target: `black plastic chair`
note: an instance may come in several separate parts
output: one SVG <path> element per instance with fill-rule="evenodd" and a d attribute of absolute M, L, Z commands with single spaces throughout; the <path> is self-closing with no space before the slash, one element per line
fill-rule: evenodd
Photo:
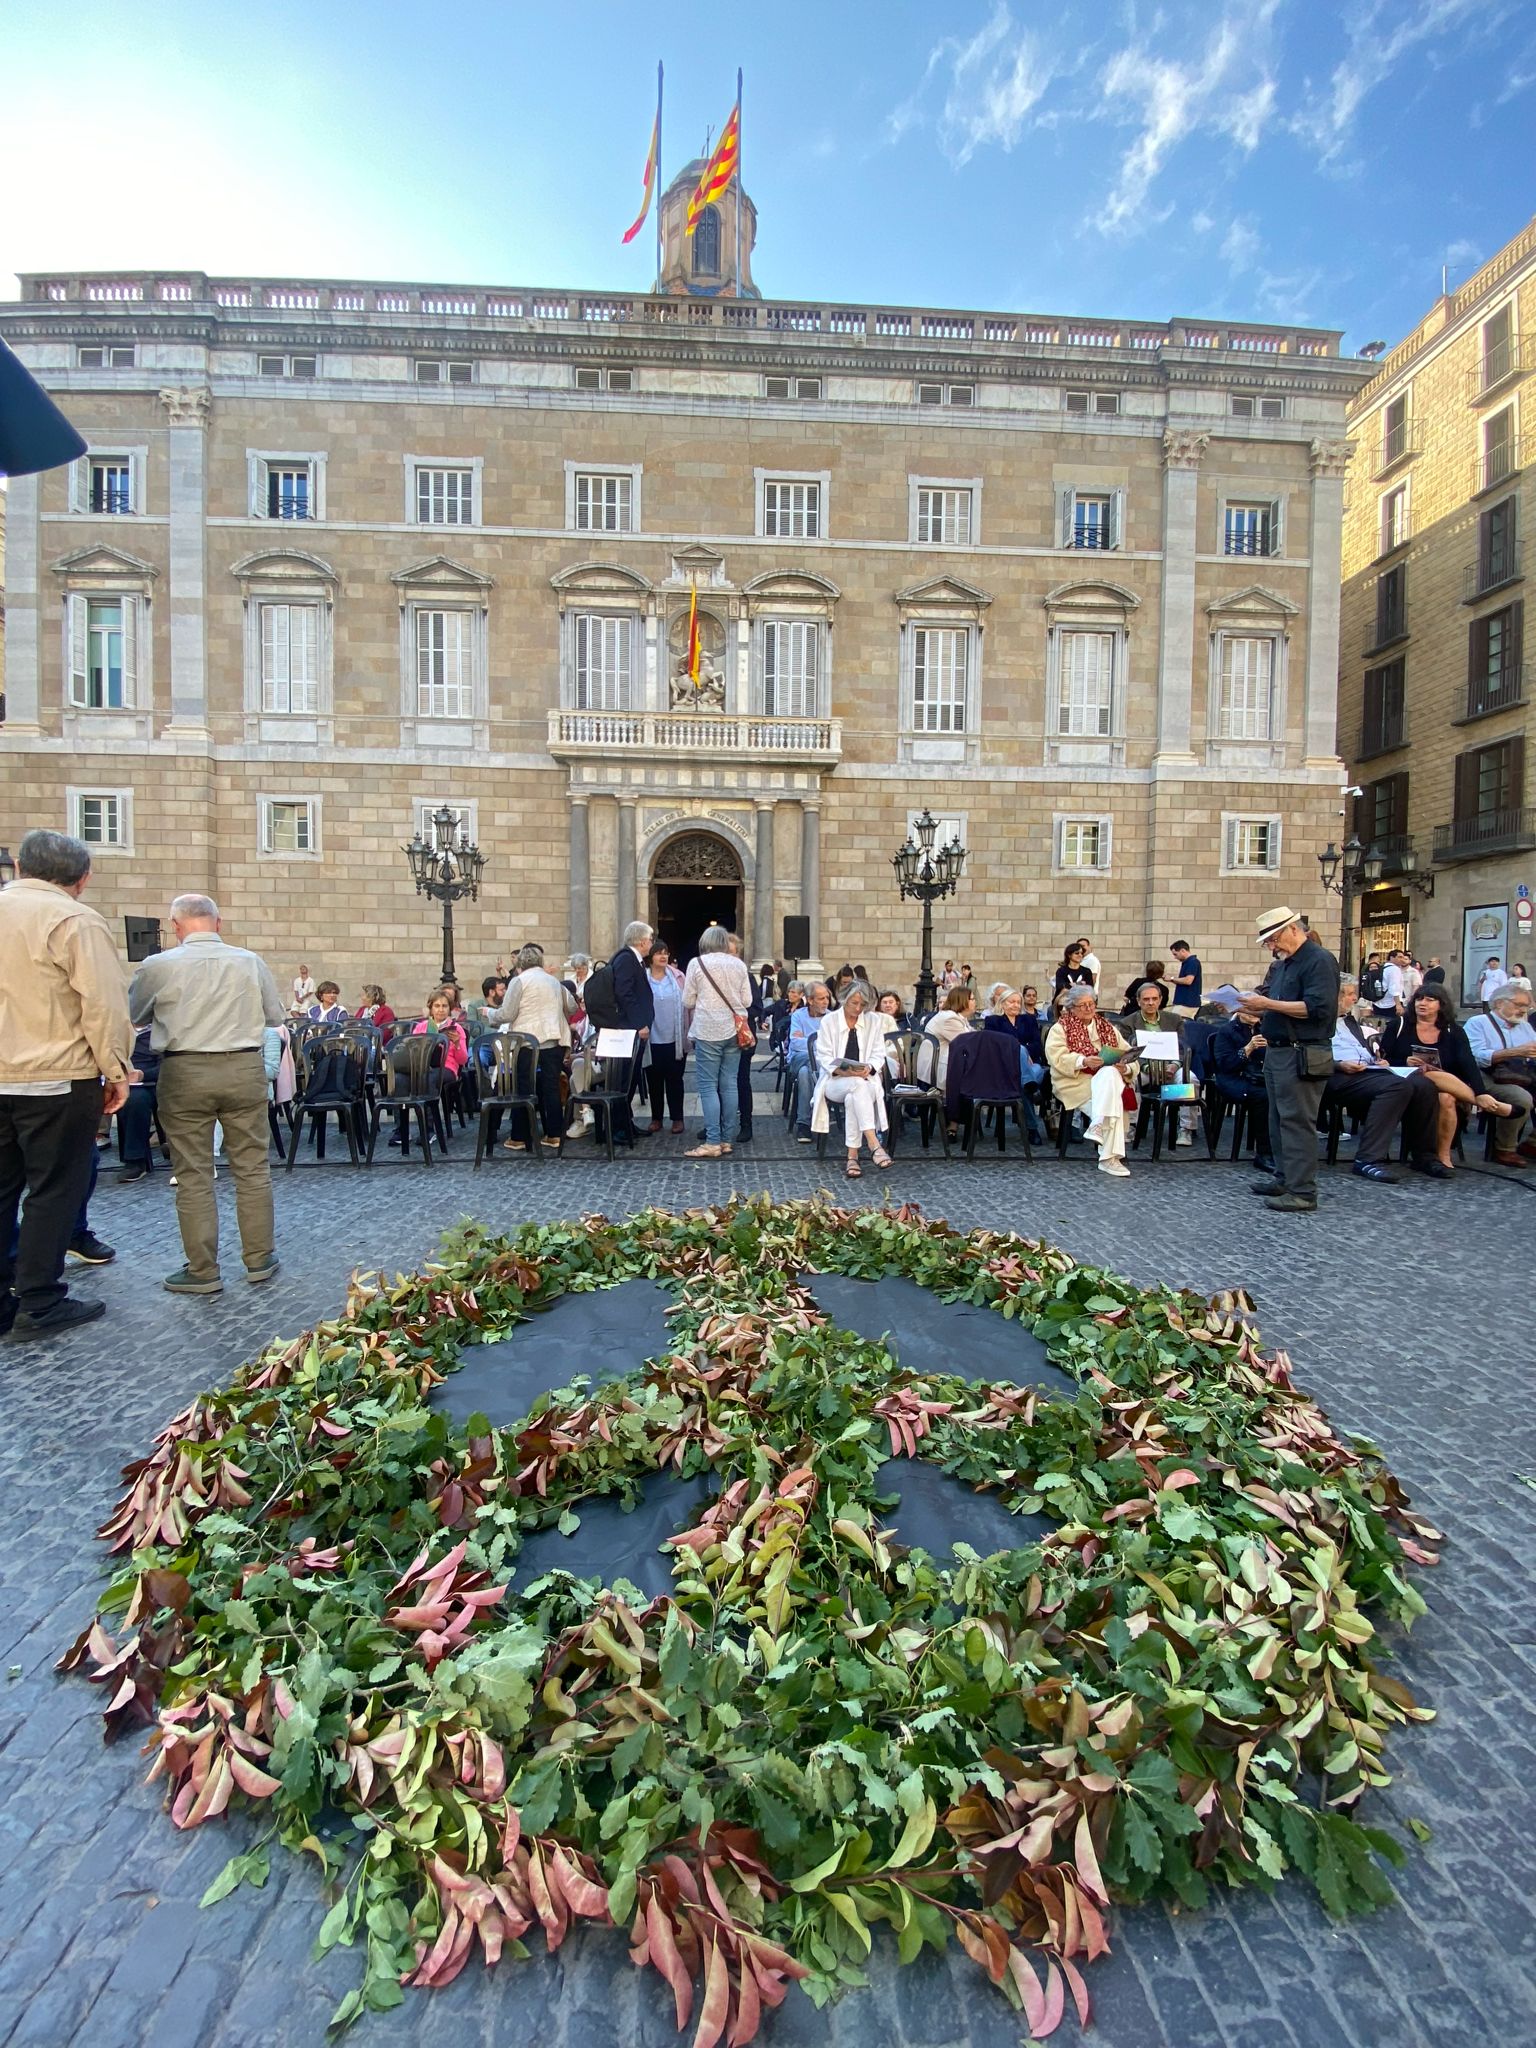
<path fill-rule="evenodd" d="M 610 1163 L 614 1158 L 614 1118 L 620 1109 L 627 1109 L 632 1081 L 632 1056 L 601 1060 L 591 1053 L 576 1054 L 571 1070 L 568 1108 L 572 1114 L 584 1107 L 592 1111 L 595 1127 L 604 1138 Z M 559 1157 L 564 1158 L 570 1122 L 560 1133 Z"/>
<path fill-rule="evenodd" d="M 917 1119 L 923 1149 L 927 1152 L 936 1123 L 946 1160 L 951 1158 L 944 1094 L 935 1081 L 943 1046 L 928 1032 L 912 1029 L 889 1035 L 885 1042 L 887 1065 L 886 1095 L 891 1150 L 895 1149 L 903 1124 L 910 1118 Z"/>
<path fill-rule="evenodd" d="M 324 1160 L 327 1120 L 334 1115 L 349 1147 L 350 1163 L 360 1165 L 366 1110 L 367 1055 L 363 1045 L 335 1030 L 311 1037 L 295 1048 L 296 1093 L 289 1107 L 292 1132 L 284 1171 L 291 1171 L 298 1155 L 306 1117 L 310 1120 L 317 1159 Z"/>
<path fill-rule="evenodd" d="M 522 1033 L 502 1033 L 481 1041 L 476 1051 L 481 1079 L 474 1167 L 478 1169 L 483 1163 L 493 1126 L 504 1112 L 510 1114 L 515 1136 L 518 1110 L 523 1112 L 529 1153 L 538 1158 L 540 1152 L 537 1125 L 536 1077 L 540 1047 L 536 1037 Z M 478 1057 L 482 1051 L 489 1056 L 485 1061 Z"/>
<path fill-rule="evenodd" d="M 982 1031 L 959 1035 L 950 1042 L 946 1084 L 946 1102 L 953 1093 L 966 1132 L 965 1157 L 973 1161 L 984 1116 L 989 1110 L 993 1116 L 999 1153 L 1005 1150 L 1007 1120 L 1011 1116 L 1018 1131 L 1026 1163 L 1033 1160 L 1026 1105 L 1021 1084 L 1018 1045 L 1012 1035 Z"/>
<path fill-rule="evenodd" d="M 380 1071 L 381 1090 L 372 1105 L 366 1159 L 372 1165 L 381 1120 L 389 1112 L 399 1119 L 402 1158 L 409 1153 L 412 1114 L 417 1118 L 424 1164 L 432 1164 L 432 1138 L 434 1130 L 441 1150 L 447 1154 L 448 1137 L 442 1102 L 446 1044 L 442 1038 L 416 1034 L 394 1041 L 385 1050 Z"/>

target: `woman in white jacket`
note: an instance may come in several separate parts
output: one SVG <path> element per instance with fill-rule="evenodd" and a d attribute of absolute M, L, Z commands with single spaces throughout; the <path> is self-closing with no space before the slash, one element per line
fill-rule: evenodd
<path fill-rule="evenodd" d="M 818 1134 L 830 1131 L 832 1104 L 843 1105 L 848 1178 L 860 1178 L 860 1145 L 868 1143 L 874 1165 L 885 1170 L 892 1164 L 877 1135 L 887 1127 L 881 1072 L 890 1020 L 866 1006 L 867 992 L 856 983 L 847 990 L 840 1008 L 830 1012 L 821 1020 L 813 1046 L 819 1078 L 812 1105 L 811 1128 Z"/>

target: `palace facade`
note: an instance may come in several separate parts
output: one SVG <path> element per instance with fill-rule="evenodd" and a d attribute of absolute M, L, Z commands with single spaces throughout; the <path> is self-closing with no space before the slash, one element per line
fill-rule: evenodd
<path fill-rule="evenodd" d="M 1315 853 L 1340 829 L 1336 701 L 1346 410 L 1372 368 L 1339 356 L 1336 332 L 1191 320 L 1151 322 L 763 300 L 749 280 L 755 215 L 744 203 L 742 292 L 735 291 L 731 215 L 681 236 L 693 166 L 664 195 L 661 291 L 637 294 L 216 278 L 198 274 L 26 275 L 0 329 L 90 440 L 73 469 L 10 484 L 0 840 L 40 823 L 80 832 L 98 852 L 92 899 L 111 915 L 158 915 L 176 888 L 208 888 L 234 933 L 288 972 L 300 957 L 354 989 L 366 975 L 415 1003 L 436 957 L 433 909 L 414 895 L 401 844 L 446 800 L 488 855 L 483 897 L 459 912 L 459 961 L 475 974 L 522 939 L 601 952 L 640 913 L 686 948 L 709 913 L 735 924 L 754 956 L 780 953 L 783 917 L 809 916 L 812 954 L 910 982 L 917 920 L 898 900 L 889 859 L 924 805 L 971 850 L 958 895 L 938 909 L 938 947 L 986 972 L 1039 977 L 1080 931 L 1115 973 L 1189 935 L 1214 973 L 1252 967 L 1252 917 L 1283 898 L 1317 909 Z M 702 652 L 697 684 L 687 671 L 688 614 L 696 591 Z"/>

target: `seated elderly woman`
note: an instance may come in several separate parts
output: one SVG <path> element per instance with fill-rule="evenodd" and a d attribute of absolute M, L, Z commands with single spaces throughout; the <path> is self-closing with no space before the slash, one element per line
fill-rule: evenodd
<path fill-rule="evenodd" d="M 925 1027 L 929 1035 L 940 1042 L 936 1071 L 931 1075 L 924 1074 L 922 1078 L 931 1081 L 942 1090 L 946 1084 L 949 1047 L 953 1040 L 975 1028 L 975 996 L 969 989 L 956 985 L 946 993 L 937 1012 L 932 1016 Z"/>
<path fill-rule="evenodd" d="M 1064 991 L 1060 1017 L 1046 1037 L 1045 1048 L 1056 1095 L 1065 1114 L 1087 1107 L 1089 1119 L 1087 1137 L 1099 1147 L 1099 1171 L 1118 1177 L 1130 1177 L 1124 1161 L 1126 1133 L 1125 1089 L 1136 1079 L 1137 1069 L 1125 1041 L 1111 1018 L 1099 1014 L 1093 988 L 1073 985 Z"/>
<path fill-rule="evenodd" d="M 882 1170 L 892 1165 L 878 1135 L 887 1125 L 882 1076 L 884 1043 L 891 1021 L 869 1005 L 869 992 L 857 983 L 846 989 L 840 1006 L 822 1017 L 815 1040 L 815 1064 L 819 1076 L 812 1104 L 811 1129 L 819 1135 L 830 1130 L 832 1105 L 843 1105 L 848 1178 L 860 1178 L 860 1146 L 867 1142 L 874 1165 Z"/>
<path fill-rule="evenodd" d="M 983 1020 L 984 1030 L 1013 1036 L 1019 1048 L 1021 1086 L 1032 1124 L 1031 1136 L 1034 1142 L 1044 1143 L 1035 1098 L 1026 1091 L 1040 1086 L 1046 1079 L 1048 1071 L 1040 1021 L 1031 1008 L 1026 1010 L 1022 991 L 1004 986 L 996 997 L 993 1009 Z"/>

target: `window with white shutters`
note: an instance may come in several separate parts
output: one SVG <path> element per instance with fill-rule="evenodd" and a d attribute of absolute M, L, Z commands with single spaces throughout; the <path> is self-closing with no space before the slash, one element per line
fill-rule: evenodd
<path fill-rule="evenodd" d="M 1274 501 L 1229 501 L 1224 508 L 1222 552 L 1228 556 L 1268 557 L 1277 554 L 1279 526 L 1278 507 Z"/>
<path fill-rule="evenodd" d="M 262 603 L 259 608 L 261 667 L 261 710 L 267 714 L 313 715 L 319 710 L 320 684 L 320 607 L 315 604 Z"/>
<path fill-rule="evenodd" d="M 314 517 L 312 468 L 309 464 L 291 465 L 268 462 L 266 470 L 265 514 L 268 518 L 286 520 L 308 520 Z"/>
<path fill-rule="evenodd" d="M 121 847 L 126 843 L 125 803 L 121 795 L 115 792 L 78 792 L 75 796 L 71 831 L 85 843 L 92 846 Z"/>
<path fill-rule="evenodd" d="M 762 624 L 762 711 L 765 716 L 806 717 L 817 715 L 819 710 L 820 624 L 814 620 L 767 620 Z"/>
<path fill-rule="evenodd" d="M 594 711 L 619 711 L 631 708 L 633 619 L 621 615 L 578 614 L 574 621 L 575 643 L 575 708 Z"/>
<path fill-rule="evenodd" d="M 1273 678 L 1275 643 L 1271 636 L 1221 635 L 1220 644 L 1217 738 L 1239 740 L 1264 740 L 1271 737 Z"/>
<path fill-rule="evenodd" d="M 97 596 L 75 595 L 68 600 L 68 622 L 70 649 L 70 704 L 86 711 L 116 711 L 135 707 L 134 656 L 137 600 L 131 595 Z"/>
<path fill-rule="evenodd" d="M 468 467 L 433 467 L 418 465 L 415 470 L 415 512 L 418 523 L 434 525 L 471 525 L 475 523 L 474 504 L 474 470 Z"/>
<path fill-rule="evenodd" d="M 130 515 L 135 511 L 133 488 L 133 463 L 131 457 L 114 455 L 91 460 L 89 471 L 89 489 L 88 508 L 93 514 Z"/>
<path fill-rule="evenodd" d="M 1105 872 L 1110 866 L 1112 842 L 1112 820 L 1104 816 L 1058 816 L 1055 822 L 1055 866 L 1061 872 Z"/>
<path fill-rule="evenodd" d="M 969 487 L 919 487 L 917 495 L 916 539 L 919 543 L 945 545 L 969 545 L 971 538 L 973 492 Z"/>
<path fill-rule="evenodd" d="M 967 731 L 967 680 L 970 634 L 966 628 L 913 627 L 913 663 L 912 678 L 913 728 L 920 733 L 963 734 Z"/>
<path fill-rule="evenodd" d="M 423 719 L 456 720 L 472 718 L 474 711 L 473 658 L 473 618 L 468 611 L 418 608 L 414 612 L 417 715 Z"/>
<path fill-rule="evenodd" d="M 1228 815 L 1223 817 L 1223 870 L 1234 873 L 1274 871 L 1280 864 L 1281 820 L 1276 816 L 1242 816 Z"/>
<path fill-rule="evenodd" d="M 574 480 L 574 525 L 579 530 L 618 532 L 632 532 L 633 477 L 628 473 L 578 472 Z"/>
<path fill-rule="evenodd" d="M 821 533 L 821 485 L 815 481 L 768 479 L 763 485 L 763 528 L 765 535 L 794 538 L 818 538 Z"/>
<path fill-rule="evenodd" d="M 262 797 L 258 799 L 260 827 L 260 849 L 263 854 L 275 856 L 313 856 L 319 853 L 317 804 L 314 799 Z"/>
<path fill-rule="evenodd" d="M 1106 632 L 1066 630 L 1060 635 L 1056 732 L 1062 737 L 1109 737 L 1113 731 L 1115 634 Z"/>

